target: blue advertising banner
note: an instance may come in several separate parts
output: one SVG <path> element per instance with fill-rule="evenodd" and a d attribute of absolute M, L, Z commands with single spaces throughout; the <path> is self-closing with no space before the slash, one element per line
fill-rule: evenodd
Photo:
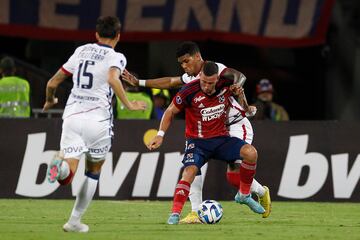
<path fill-rule="evenodd" d="M 0 0 L 0 34 L 4 35 L 51 40 L 94 40 L 94 26 L 97 18 L 102 15 L 115 15 L 119 17 L 122 23 L 124 33 L 121 38 L 126 41 L 171 40 L 214 40 L 265 46 L 292 47 L 323 44 L 334 0 L 196 0 L 44 0 Z"/>

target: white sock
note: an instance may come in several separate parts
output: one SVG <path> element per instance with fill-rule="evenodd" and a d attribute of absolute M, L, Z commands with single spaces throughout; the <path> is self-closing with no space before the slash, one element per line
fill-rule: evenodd
<path fill-rule="evenodd" d="M 69 219 L 69 223 L 73 224 L 77 224 L 80 223 L 81 218 L 84 213 L 88 207 L 96 191 L 98 181 L 94 179 L 87 177 L 86 178 L 84 182 L 81 187 L 76 199 L 71 215 Z"/>
<path fill-rule="evenodd" d="M 59 179 L 62 180 L 63 180 L 69 176 L 70 172 L 69 164 L 64 160 L 63 160 L 60 166 L 60 174 Z"/>
<path fill-rule="evenodd" d="M 265 192 L 265 190 L 263 186 L 258 182 L 257 183 L 256 179 L 253 179 L 253 181 L 251 185 L 251 190 L 250 188 L 251 193 L 255 193 L 259 196 L 261 197 L 264 196 Z"/>
<path fill-rule="evenodd" d="M 202 202 L 202 177 L 201 175 L 197 175 L 191 185 L 190 190 L 189 197 L 191 204 L 192 211 L 196 211 L 198 210 L 200 205 Z"/>

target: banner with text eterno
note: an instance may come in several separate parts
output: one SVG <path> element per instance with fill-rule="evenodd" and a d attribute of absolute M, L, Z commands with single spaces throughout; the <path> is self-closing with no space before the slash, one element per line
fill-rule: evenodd
<path fill-rule="evenodd" d="M 259 159 L 256 178 L 261 184 L 269 186 L 274 200 L 342 201 L 358 201 L 360 197 L 360 154 L 360 122 L 319 122 L 286 122 L 282 123 L 254 122 L 255 138 L 254 144 L 258 151 Z M 112 148 L 106 159 L 99 181 L 97 198 L 126 199 L 167 199 L 171 198 L 180 175 L 182 166 L 181 161 L 184 150 L 184 121 L 176 120 L 167 133 L 162 148 L 153 152 L 148 151 L 143 143 L 145 133 L 150 129 L 157 129 L 159 122 L 152 121 L 116 121 L 114 130 L 115 136 Z M 60 186 L 56 183 L 51 185 L 46 179 L 46 168 L 59 147 L 62 119 L 10 120 L 0 119 L 0 150 L 2 154 L 0 173 L 0 198 L 71 198 L 75 196 L 84 177 L 84 159 L 82 159 L 73 183 L 69 186 Z M 204 181 L 204 198 L 223 200 L 232 200 L 236 190 L 226 182 L 226 164 L 212 159 L 202 170 Z M 67 151 L 76 151 L 76 149 L 67 149 Z"/>
<path fill-rule="evenodd" d="M 4 35 L 53 40 L 79 40 L 94 41 L 94 28 L 97 17 L 105 15 L 114 15 L 120 17 L 123 27 L 122 41 L 177 40 L 214 40 L 263 46 L 282 47 L 294 47 L 314 45 L 324 43 L 334 0 L 304 0 L 300 1 L 288 0 L 235 0 L 126 0 L 89 0 L 85 1 L 75 0 L 0 0 L 0 34 Z"/>

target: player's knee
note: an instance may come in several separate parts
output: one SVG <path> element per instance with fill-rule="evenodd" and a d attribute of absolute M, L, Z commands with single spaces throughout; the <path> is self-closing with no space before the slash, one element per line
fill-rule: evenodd
<path fill-rule="evenodd" d="M 182 175 L 182 180 L 186 181 L 190 183 L 192 183 L 198 171 L 198 167 L 195 165 L 192 165 L 185 167 Z"/>
<path fill-rule="evenodd" d="M 249 162 L 253 163 L 257 162 L 258 154 L 257 155 L 257 150 L 251 145 L 249 144 L 247 144 L 243 146 L 240 151 L 240 155 L 243 159 L 245 162 Z"/>
<path fill-rule="evenodd" d="M 95 163 L 99 163 L 104 161 L 105 160 L 105 156 L 99 156 L 95 157 L 90 154 L 91 153 L 86 152 L 85 154 L 85 158 L 86 162 Z"/>
<path fill-rule="evenodd" d="M 100 174 L 102 166 L 105 160 L 104 158 L 96 158 L 92 157 L 89 155 L 87 155 L 86 158 L 86 170 L 87 172 L 98 173 Z"/>

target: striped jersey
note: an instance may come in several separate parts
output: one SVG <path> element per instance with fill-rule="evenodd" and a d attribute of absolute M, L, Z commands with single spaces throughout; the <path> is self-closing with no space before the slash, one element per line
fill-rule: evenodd
<path fill-rule="evenodd" d="M 180 110 L 185 110 L 185 119 L 186 125 L 185 134 L 186 138 L 211 138 L 221 136 L 228 136 L 229 134 L 225 124 L 227 120 L 227 111 L 231 103 L 229 99 L 232 93 L 229 89 L 229 86 L 233 84 L 233 80 L 229 80 L 220 78 L 216 84 L 216 91 L 213 95 L 209 96 L 202 91 L 200 85 L 200 80 L 195 80 L 190 83 L 185 85 L 175 96 L 173 99 L 173 104 Z"/>
<path fill-rule="evenodd" d="M 227 124 L 230 125 L 238 122 L 244 118 L 245 116 L 245 112 L 244 110 L 232 96 L 230 97 L 231 99 L 230 100 L 232 104 L 229 110 Z M 191 76 L 186 73 L 184 73 L 180 78 L 183 83 L 187 84 L 195 80 L 200 78 L 200 73 L 196 76 Z M 221 78 L 222 75 L 225 71 L 227 67 L 224 64 L 215 62 L 217 63 L 218 69 L 218 74 Z"/>
<path fill-rule="evenodd" d="M 127 61 L 124 55 L 115 51 L 112 47 L 104 44 L 96 43 L 90 43 L 78 47 L 73 54 L 62 67 L 62 70 L 67 74 L 72 76 L 73 86 L 64 111 L 63 118 L 76 117 L 84 119 L 91 119 L 99 121 L 103 121 L 108 120 L 112 121 L 113 115 L 112 107 L 111 103 L 113 95 L 113 91 L 108 83 L 108 73 L 110 68 L 114 67 L 119 69 L 121 74 L 125 68 Z"/>

